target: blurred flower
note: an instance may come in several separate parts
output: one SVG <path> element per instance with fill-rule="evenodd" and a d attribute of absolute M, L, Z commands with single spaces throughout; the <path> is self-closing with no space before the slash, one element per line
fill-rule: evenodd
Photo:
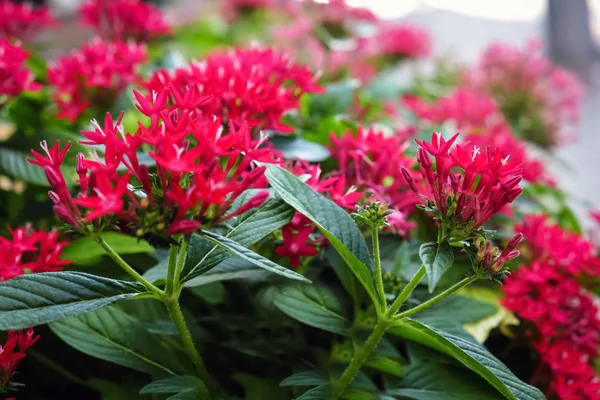
<path fill-rule="evenodd" d="M 5 346 L 0 345 L 0 393 L 4 392 L 9 386 L 10 381 L 14 375 L 18 366 L 23 358 L 25 357 L 28 349 L 39 340 L 39 335 L 34 337 L 34 332 L 32 328 L 30 328 L 25 331 L 9 331 L 7 340 L 4 345 Z"/>
<path fill-rule="evenodd" d="M 496 99 L 504 116 L 511 124 L 516 134 L 526 140 L 544 147 L 550 147 L 573 139 L 575 127 L 579 119 L 579 112 L 583 89 L 577 78 L 565 70 L 551 64 L 551 62 L 540 54 L 540 42 L 532 41 L 522 49 L 503 44 L 494 44 L 486 50 L 477 66 L 465 72 L 464 77 L 465 84 L 483 93 L 488 93 Z"/>
<path fill-rule="evenodd" d="M 201 108 L 203 113 L 210 117 L 217 115 L 226 123 L 231 120 L 237 128 L 246 122 L 252 130 L 270 129 L 282 132 L 291 132 L 292 128 L 282 123 L 281 120 L 285 112 L 298 107 L 300 96 L 304 93 L 320 92 L 322 88 L 316 84 L 316 79 L 306 67 L 295 64 L 290 55 L 267 48 L 253 47 L 246 49 L 237 49 L 227 52 L 216 52 L 211 54 L 202 62 L 193 64 L 187 68 L 179 68 L 171 74 L 164 70 L 157 71 L 148 84 L 149 89 L 159 92 L 171 85 L 181 90 L 191 85 L 195 86 L 202 96 L 213 96 L 213 102 L 208 102 Z"/>
<path fill-rule="evenodd" d="M 134 135 L 125 132 L 121 124 L 123 113 L 116 122 L 107 113 L 103 126 L 92 120 L 95 130 L 81 131 L 85 139 L 80 144 L 104 150 L 103 158 L 95 153 L 90 160 L 79 154 L 77 168 L 81 190 L 75 199 L 67 189 L 65 180 L 60 169 L 67 147 L 61 151 L 57 145 L 51 149 L 42 143 L 46 156 L 33 151 L 34 159 L 29 161 L 43 167 L 53 190 L 49 194 L 55 205 L 54 209 L 58 216 L 81 233 L 111 229 L 116 226 L 139 237 L 151 236 L 165 238 L 173 234 L 194 232 L 202 227 L 220 223 L 252 208 L 260 206 L 268 196 L 261 192 L 241 203 L 236 211 L 228 212 L 232 205 L 243 192 L 252 187 L 265 187 L 264 168 L 255 166 L 253 161 L 270 162 L 277 161 L 269 147 L 263 146 L 265 139 L 254 140 L 245 124 L 236 129 L 231 122 L 228 132 L 224 132 L 222 120 L 213 116 L 210 120 L 196 110 L 211 99 L 198 93 L 197 87 L 192 86 L 183 93 L 174 87 L 145 95 L 134 91 L 138 108 L 150 121 L 146 126 L 139 122 L 139 128 Z M 143 145 L 148 147 L 150 156 L 156 161 L 155 172 L 150 172 L 152 166 L 140 161 L 138 154 Z"/>
<path fill-rule="evenodd" d="M 139 78 L 137 74 L 139 66 L 146 61 L 146 51 L 145 47 L 131 43 L 127 44 L 118 41 L 112 42 L 105 42 L 100 39 L 96 39 L 92 42 L 85 45 L 71 55 L 60 57 L 57 62 L 48 69 L 48 81 L 55 89 L 53 97 L 59 108 L 58 117 L 67 119 L 73 122 L 86 110 L 92 105 L 107 108 L 111 106 L 120 92 Z"/>
<path fill-rule="evenodd" d="M 401 22 L 397 23 L 386 22 L 378 25 L 376 34 L 370 37 L 364 38 L 360 41 L 361 50 L 365 57 L 388 57 L 394 61 L 409 59 L 417 59 L 427 57 L 431 51 L 431 39 L 428 31 L 413 25 Z"/>
<path fill-rule="evenodd" d="M 35 7 L 27 3 L 19 4 L 9 0 L 0 0 L 0 37 L 13 40 L 14 39 L 26 42 L 30 42 L 45 28 L 55 25 L 56 22 L 46 7 L 36 6 Z"/>
<path fill-rule="evenodd" d="M 25 63 L 28 57 L 28 52 L 24 50 L 18 45 L 13 45 L 4 39 L 0 39 L 0 95 L 13 97 L 26 90 L 39 90 L 41 86 L 34 82 L 34 78 L 31 72 L 25 67 Z"/>
<path fill-rule="evenodd" d="M 167 36 L 171 34 L 171 29 L 165 21 L 161 11 L 153 5 L 141 0 L 89 0 L 80 6 L 79 10 L 83 23 L 93 28 L 95 33 L 108 40 L 117 40 L 126 41 L 130 39 L 140 42 L 149 42 L 160 36 Z"/>

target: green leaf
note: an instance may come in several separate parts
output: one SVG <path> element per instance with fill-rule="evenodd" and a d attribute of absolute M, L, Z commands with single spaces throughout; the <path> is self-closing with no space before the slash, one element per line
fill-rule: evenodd
<path fill-rule="evenodd" d="M 453 295 L 439 303 L 419 313 L 417 319 L 425 323 L 435 320 L 449 320 L 462 325 L 480 320 L 496 313 L 497 308 L 489 304 L 468 297 L 457 295 Z"/>
<path fill-rule="evenodd" d="M 437 360 L 421 360 L 417 362 L 412 361 L 403 380 L 403 389 L 388 390 L 387 394 L 419 400 L 499 400 L 503 397 L 470 371 L 463 368 L 450 361 L 450 363 L 441 363 Z"/>
<path fill-rule="evenodd" d="M 241 258 L 236 256 L 232 256 L 204 274 L 190 280 L 185 283 L 185 287 L 194 287 L 220 281 L 241 279 L 254 281 L 263 279 L 269 275 L 270 273 Z"/>
<path fill-rule="evenodd" d="M 70 260 L 78 264 L 88 264 L 93 261 L 106 254 L 106 252 L 92 237 L 81 237 L 71 242 L 64 250 L 62 256 L 63 259 Z M 100 236 L 119 254 L 125 254 L 148 253 L 155 251 L 150 244 L 144 240 L 115 232 L 105 232 Z"/>
<path fill-rule="evenodd" d="M 422 261 L 427 271 L 429 292 L 432 293 L 434 290 L 436 285 L 442 276 L 452 265 L 454 261 L 453 251 L 450 245 L 446 242 L 444 242 L 439 245 L 434 242 L 428 242 L 421 245 L 419 252 Z"/>
<path fill-rule="evenodd" d="M 11 149 L 2 147 L 0 150 L 0 170 L 10 176 L 28 183 L 46 187 L 50 187 L 43 169 L 26 161 L 29 154 Z"/>
<path fill-rule="evenodd" d="M 144 325 L 138 320 L 113 306 L 97 310 L 77 317 L 55 322 L 49 325 L 53 332 L 66 343 L 85 354 L 139 371 L 151 374 L 168 374 L 173 375 L 177 372 L 184 372 L 184 369 L 172 353 L 171 350 L 145 329 Z"/>
<path fill-rule="evenodd" d="M 245 373 L 235 373 L 233 376 L 234 380 L 238 381 L 244 387 L 245 391 L 244 400 L 255 400 L 278 399 L 280 390 L 276 382 L 270 379 L 261 378 Z"/>
<path fill-rule="evenodd" d="M 191 289 L 191 292 L 201 298 L 207 303 L 211 305 L 216 305 L 220 304 L 224 301 L 225 297 L 226 291 L 225 287 L 219 282 L 214 282 L 201 286 L 197 286 Z"/>
<path fill-rule="evenodd" d="M 330 384 L 326 384 L 311 389 L 307 391 L 297 398 L 297 400 L 321 400 L 326 399 L 330 391 Z"/>
<path fill-rule="evenodd" d="M 279 385 L 283 387 L 294 386 L 316 386 L 329 383 L 330 379 L 324 371 L 318 370 L 311 370 L 298 373 L 286 378 Z"/>
<path fill-rule="evenodd" d="M 342 335 L 347 335 L 351 325 L 350 321 L 346 318 L 342 304 L 336 296 L 327 286 L 315 284 L 311 285 L 303 284 L 297 285 L 288 285 L 280 287 L 273 298 L 274 305 L 281 311 L 287 315 L 301 322 L 311 326 Z"/>
<path fill-rule="evenodd" d="M 321 94 L 314 94 L 309 97 L 308 104 L 308 113 L 311 118 L 320 117 L 333 116 L 346 113 L 354 98 L 354 92 L 360 84 L 359 80 L 353 79 L 329 84 L 325 89 L 325 93 Z"/>
<path fill-rule="evenodd" d="M 299 159 L 311 162 L 322 162 L 330 157 L 330 153 L 323 145 L 305 140 L 301 138 L 293 138 L 285 136 L 276 136 L 270 139 L 270 141 L 274 146 L 277 149 L 283 152 L 284 157 L 287 159 Z"/>
<path fill-rule="evenodd" d="M 203 381 L 199 377 L 183 375 L 185 376 L 175 376 L 155 381 L 145 386 L 140 390 L 140 394 L 169 393 L 185 394 L 189 396 L 190 399 L 202 400 L 211 398 L 207 388 Z M 179 399 L 184 399 L 180 395 Z"/>
<path fill-rule="evenodd" d="M 257 266 L 266 270 L 285 277 L 289 279 L 304 281 L 309 281 L 306 277 L 280 265 L 258 254 L 238 243 L 226 237 L 210 231 L 203 231 L 198 234 L 213 243 L 226 249 L 232 253 L 256 265 Z"/>
<path fill-rule="evenodd" d="M 373 269 L 371 257 L 364 238 L 352 218 L 341 208 L 328 199 L 314 191 L 296 176 L 276 165 L 266 163 L 266 175 L 271 185 L 285 201 L 312 221 L 328 239 L 351 269 L 371 297 L 375 304 L 379 304 L 378 297 L 374 284 L 372 273 Z"/>
<path fill-rule="evenodd" d="M 257 242 L 275 230 L 280 228 L 289 222 L 295 211 L 279 198 L 267 200 L 263 205 L 232 220 L 230 224 L 231 228 L 224 236 L 232 241 L 236 242 L 242 246 L 249 246 Z M 189 246 L 182 274 L 185 281 L 204 274 L 232 255 L 229 251 L 208 241 L 197 235 L 193 235 Z M 163 276 L 166 276 L 166 270 Z"/>
<path fill-rule="evenodd" d="M 136 282 L 121 281 L 78 272 L 53 272 L 24 275 L 19 276 L 7 281 L 0 282 L 0 330 L 23 329 L 87 313 L 120 301 L 138 296 L 145 292 L 144 286 Z"/>
<path fill-rule="evenodd" d="M 428 326 L 418 321 L 410 319 L 406 319 L 398 322 L 396 326 L 392 327 L 388 332 L 422 345 L 432 348 L 452 357 L 483 378 L 508 399 L 515 400 L 540 400 L 545 399 L 544 395 L 537 389 L 519 380 L 508 368 L 492 355 L 482 346 L 477 343 Z"/>

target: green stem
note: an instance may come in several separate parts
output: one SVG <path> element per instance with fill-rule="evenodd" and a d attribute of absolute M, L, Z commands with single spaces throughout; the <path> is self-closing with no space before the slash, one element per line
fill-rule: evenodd
<path fill-rule="evenodd" d="M 83 386 L 88 386 L 86 382 L 82 379 L 72 373 L 54 361 L 43 354 L 39 352 L 34 349 L 29 349 L 26 353 L 30 356 L 54 371 L 68 380 L 78 385 Z"/>
<path fill-rule="evenodd" d="M 457 291 L 475 281 L 479 278 L 475 275 L 465 278 L 436 296 L 423 303 L 418 306 L 406 311 L 395 316 L 394 319 L 395 320 L 403 319 L 426 309 L 439 302 L 443 300 Z"/>
<path fill-rule="evenodd" d="M 96 239 L 98 243 L 102 246 L 108 255 L 124 270 L 137 281 L 141 283 L 150 291 L 159 296 L 164 296 L 164 292 L 154 285 L 148 281 L 141 275 L 136 271 L 114 251 L 106 241 L 99 235 Z"/>
<path fill-rule="evenodd" d="M 393 317 L 396 313 L 406 301 L 410 295 L 425 275 L 426 274 L 426 270 L 425 266 L 421 266 L 414 276 L 410 280 L 396 299 L 392 304 L 388 310 L 387 315 L 388 319 L 389 318 Z"/>
<path fill-rule="evenodd" d="M 184 263 L 187 250 L 188 242 L 189 241 L 184 238 L 182 241 L 181 247 L 179 251 L 179 257 L 177 267 L 175 274 L 174 281 L 178 284 L 179 284 Z"/>
<path fill-rule="evenodd" d="M 200 377 L 213 395 L 217 393 L 217 387 L 208 372 L 205 365 L 196 348 L 186 324 L 183 314 L 179 305 L 178 296 L 178 292 L 176 297 L 167 298 L 165 302 L 171 318 L 174 323 L 181 340 L 183 347 L 192 359 L 194 366 Z"/>
<path fill-rule="evenodd" d="M 174 292 L 176 270 L 177 264 L 177 258 L 179 250 L 179 246 L 172 243 L 170 247 L 167 277 L 165 289 L 167 296 L 172 296 Z"/>
<path fill-rule="evenodd" d="M 376 272 L 377 285 L 380 298 L 381 310 L 385 311 L 387 303 L 385 296 L 385 292 L 381 267 L 380 247 L 379 242 L 379 226 L 374 225 L 372 228 L 372 239 Z"/>
<path fill-rule="evenodd" d="M 337 400 L 343 395 L 362 366 L 377 346 L 391 324 L 389 320 L 380 318 L 375 328 L 364 344 L 355 349 L 354 355 L 350 363 L 341 376 L 336 381 L 332 382 L 330 400 Z"/>

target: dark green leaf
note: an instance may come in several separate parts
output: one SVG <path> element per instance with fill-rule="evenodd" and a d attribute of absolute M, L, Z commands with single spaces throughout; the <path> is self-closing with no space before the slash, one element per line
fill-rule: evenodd
<path fill-rule="evenodd" d="M 314 284 L 313 285 L 303 284 L 297 285 L 287 285 L 279 288 L 273 299 L 275 306 L 280 310 L 289 316 L 299 321 L 308 325 L 342 335 L 346 335 L 351 324 L 349 320 L 345 317 L 342 304 L 336 296 L 327 286 Z"/>
<path fill-rule="evenodd" d="M 347 292 L 353 299 L 358 300 L 357 285 L 356 279 L 350 268 L 348 268 L 346 263 L 337 251 L 333 248 L 329 248 L 326 252 L 326 258 L 329 263 L 334 270 L 340 281 L 342 285 Z"/>
<path fill-rule="evenodd" d="M 185 287 L 192 287 L 204 285 L 214 282 L 239 279 L 256 281 L 263 279 L 271 274 L 265 270 L 237 256 L 232 256 L 204 274 L 190 280 L 185 283 Z"/>
<path fill-rule="evenodd" d="M 330 391 L 330 384 L 326 384 L 311 389 L 307 391 L 297 398 L 297 400 L 321 400 L 326 399 Z"/>
<path fill-rule="evenodd" d="M 537 389 L 521 381 L 504 365 L 479 344 L 439 330 L 412 319 L 397 322 L 397 326 L 392 327 L 388 332 L 428 347 L 432 348 L 452 357 L 483 378 L 508 399 L 515 400 L 540 400 L 545 399 L 544 395 Z"/>
<path fill-rule="evenodd" d="M 11 149 L 2 147 L 0 150 L 0 170 L 11 177 L 24 181 L 24 182 L 41 186 L 50 187 L 43 169 L 26 161 L 29 154 Z"/>
<path fill-rule="evenodd" d="M 285 201 L 316 224 L 316 225 L 336 249 L 354 273 L 376 304 L 378 304 L 378 296 L 375 289 L 372 272 L 373 268 L 370 254 L 364 238 L 352 218 L 341 208 L 328 199 L 314 191 L 294 175 L 278 166 L 268 163 L 266 174 L 271 185 Z"/>
<path fill-rule="evenodd" d="M 111 279 L 84 273 L 72 272 L 53 272 L 25 275 L 19 276 L 8 281 L 0 282 L 0 330 L 23 329 L 75 316 L 95 310 L 123 300 L 135 297 L 145 292 L 145 288 L 139 283 Z"/>
<path fill-rule="evenodd" d="M 318 370 L 310 370 L 297 373 L 283 380 L 279 385 L 283 387 L 292 386 L 316 386 L 329 383 L 330 380 L 328 376 L 324 371 Z"/>
<path fill-rule="evenodd" d="M 172 353 L 170 349 L 148 332 L 140 321 L 113 306 L 97 310 L 77 317 L 51 323 L 50 328 L 66 343 L 87 355 L 150 374 L 173 374 L 185 371 Z"/>
<path fill-rule="evenodd" d="M 63 252 L 62 258 L 80 264 L 87 264 L 106 254 L 105 250 L 91 237 L 82 237 L 73 241 L 67 246 Z M 155 251 L 146 241 L 116 232 L 104 232 L 101 237 L 119 254 L 126 254 L 147 253 Z"/>
<path fill-rule="evenodd" d="M 211 282 L 213 283 L 206 284 L 202 286 L 198 286 L 191 288 L 191 292 L 201 298 L 209 304 L 214 305 L 220 304 L 224 301 L 226 291 L 224 286 L 219 282 Z"/>
<path fill-rule="evenodd" d="M 279 399 L 279 386 L 273 381 L 269 379 L 261 378 L 245 373 L 237 373 L 233 376 L 236 381 L 241 383 L 245 390 L 244 400 L 254 400 Z"/>
<path fill-rule="evenodd" d="M 428 242 L 421 245 L 419 254 L 424 265 L 427 271 L 428 281 L 428 287 L 431 294 L 434 290 L 436 285 L 445 272 L 451 267 L 454 261 L 453 251 L 450 245 L 446 242 L 441 243 L 439 246 L 434 242 Z"/>
<path fill-rule="evenodd" d="M 183 375 L 185 376 L 175 376 L 155 381 L 145 386 L 140 390 L 140 394 L 169 393 L 186 394 L 191 399 L 203 400 L 211 398 L 207 388 L 203 381 L 199 377 Z M 178 399 L 188 398 L 179 396 Z M 174 399 L 173 395 L 170 399 Z"/>
<path fill-rule="evenodd" d="M 289 279 L 304 281 L 309 281 L 307 278 L 287 268 L 283 267 L 264 257 L 258 254 L 238 243 L 226 237 L 210 231 L 204 231 L 198 234 L 213 243 L 226 249 L 232 253 L 256 265 L 257 266 L 266 270 L 285 277 Z"/>
<path fill-rule="evenodd" d="M 301 138 L 293 138 L 282 136 L 275 136 L 270 140 L 274 145 L 275 148 L 283 152 L 283 154 L 286 159 L 299 159 L 311 162 L 321 162 L 330 157 L 330 153 L 323 145 L 316 143 L 307 141 Z"/>
<path fill-rule="evenodd" d="M 275 230 L 288 223 L 291 219 L 294 213 L 293 209 L 280 199 L 276 198 L 267 201 L 263 205 L 232 220 L 230 224 L 231 229 L 223 235 L 243 246 L 249 246 L 257 242 Z M 229 251 L 208 241 L 197 235 L 193 235 L 189 246 L 182 274 L 184 282 L 205 273 L 232 255 Z M 166 268 L 164 275 L 166 277 Z"/>
<path fill-rule="evenodd" d="M 465 296 L 453 295 L 441 302 L 419 313 L 417 319 L 427 324 L 434 325 L 429 321 L 440 320 L 449 320 L 456 323 L 465 324 L 478 321 L 497 312 L 497 308 L 491 305 Z"/>

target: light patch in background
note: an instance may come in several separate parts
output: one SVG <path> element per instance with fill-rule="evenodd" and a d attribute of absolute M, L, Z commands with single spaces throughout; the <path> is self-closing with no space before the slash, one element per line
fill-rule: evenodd
<path fill-rule="evenodd" d="M 359 7 L 364 7 L 368 8 L 381 18 L 386 19 L 393 19 L 401 17 L 418 10 L 425 10 L 429 8 L 442 9 L 476 17 L 500 20 L 531 20 L 539 18 L 544 14 L 546 6 L 546 0 L 529 0 L 525 1 L 521 0 L 484 1 L 480 0 L 347 0 L 347 3 Z M 600 0 L 596 0 L 595 3 L 600 3 Z"/>

